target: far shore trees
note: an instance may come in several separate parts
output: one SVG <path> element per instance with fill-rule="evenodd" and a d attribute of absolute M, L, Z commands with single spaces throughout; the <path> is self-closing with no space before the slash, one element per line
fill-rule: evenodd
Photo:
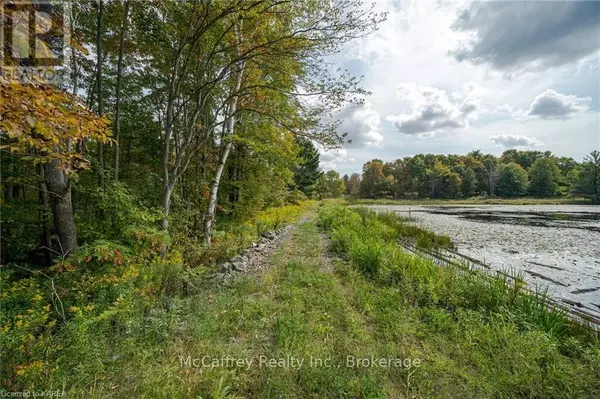
<path fill-rule="evenodd" d="M 541 158 L 537 158 L 530 168 L 529 173 L 530 184 L 529 189 L 530 193 L 534 196 L 543 197 L 553 196 L 557 194 L 559 174 L 560 172 L 554 159 L 550 157 L 543 157 Z"/>
<path fill-rule="evenodd" d="M 496 192 L 500 197 L 517 197 L 525 195 L 527 192 L 528 178 L 527 172 L 517 163 L 512 162 L 507 164 L 503 164 L 500 168 Z"/>
<path fill-rule="evenodd" d="M 600 204 L 600 152 L 596 150 L 589 155 L 585 157 L 580 167 L 575 173 L 574 177 L 573 193 L 576 195 L 580 195 L 591 200 L 596 204 Z"/>
<path fill-rule="evenodd" d="M 378 159 L 374 159 L 365 163 L 360 181 L 360 189 L 354 192 L 350 191 L 352 177 L 348 178 L 347 194 L 364 198 L 438 198 L 442 199 L 465 198 L 477 196 L 519 197 L 529 195 L 536 197 L 550 197 L 558 195 L 572 195 L 589 199 L 597 203 L 600 199 L 600 151 L 594 151 L 580 163 L 570 157 L 556 156 L 550 152 L 507 150 L 499 157 L 479 151 L 472 151 L 466 155 L 420 154 L 387 162 Z"/>
<path fill-rule="evenodd" d="M 317 180 L 315 187 L 315 193 L 319 199 L 332 198 L 336 198 L 340 197 L 344 194 L 345 188 L 343 181 L 340 177 L 339 173 L 333 170 L 330 170 L 320 176 Z"/>

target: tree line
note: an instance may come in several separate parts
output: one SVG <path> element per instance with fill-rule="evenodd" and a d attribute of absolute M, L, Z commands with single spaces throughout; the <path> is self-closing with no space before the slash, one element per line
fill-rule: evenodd
<path fill-rule="evenodd" d="M 164 230 L 175 240 L 197 239 L 209 246 L 217 230 L 229 221 L 245 219 L 266 208 L 304 197 L 302 175 L 302 142 L 313 141 L 329 147 L 340 146 L 346 139 L 337 130 L 337 121 L 324 122 L 323 115 L 334 115 L 344 107 L 361 104 L 364 93 L 357 79 L 322 60 L 340 50 L 348 41 L 371 33 L 385 17 L 353 0 L 336 1 L 316 0 L 298 2 L 254 0 L 137 2 L 129 0 L 113 1 L 96 0 L 59 3 L 69 15 L 71 38 L 65 65 L 54 68 L 65 72 L 66 79 L 57 86 L 36 81 L 25 85 L 2 81 L 0 131 L 2 158 L 3 216 L 2 241 L 2 262 L 72 254 L 80 244 L 100 239 L 119 240 L 130 225 L 143 225 Z"/>
<path fill-rule="evenodd" d="M 374 159 L 364 164 L 362 174 L 345 175 L 343 179 L 346 194 L 364 198 L 466 198 L 483 195 L 505 197 L 515 197 L 530 196 L 535 197 L 574 196 L 587 198 L 595 203 L 600 203 L 600 152 L 594 151 L 579 163 L 572 158 L 555 156 L 549 151 L 525 151 L 510 149 L 505 151 L 498 157 L 477 150 L 464 155 L 445 155 L 423 154 L 407 157 L 390 162 Z"/>

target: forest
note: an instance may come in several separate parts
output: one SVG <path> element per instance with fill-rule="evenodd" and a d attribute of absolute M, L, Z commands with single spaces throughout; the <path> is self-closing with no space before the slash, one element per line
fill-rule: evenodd
<path fill-rule="evenodd" d="M 343 177 L 347 194 L 363 198 L 389 198 L 416 199 L 420 198 L 445 199 L 470 198 L 476 196 L 481 196 L 513 198 L 526 196 L 539 198 L 556 197 L 569 197 L 584 198 L 593 203 L 600 203 L 600 153 L 594 150 L 580 162 L 568 157 L 555 156 L 549 151 L 530 151 L 510 149 L 504 151 L 499 157 L 476 150 L 464 155 L 444 155 L 422 154 L 386 162 L 379 159 L 374 159 L 364 164 L 362 174 L 355 173 Z"/>
<path fill-rule="evenodd" d="M 2 85 L 2 181 L 4 196 L 2 236 L 15 238 L 3 244 L 3 262 L 47 258 L 71 253 L 82 244 L 101 239 L 118 240 L 129 226 L 143 226 L 169 233 L 174 242 L 189 241 L 208 244 L 230 220 L 245 221 L 267 208 L 305 199 L 318 177 L 318 158 L 310 173 L 298 171 L 304 162 L 299 150 L 312 140 L 328 146 L 339 146 L 345 139 L 336 130 L 336 121 L 325 121 L 321 116 L 352 104 L 360 104 L 364 93 L 354 78 L 319 60 L 339 50 L 349 40 L 369 34 L 383 17 L 351 2 L 263 2 L 229 1 L 206 5 L 200 2 L 81 2 L 69 9 L 72 40 L 63 80 L 58 88 L 38 83 Z"/>

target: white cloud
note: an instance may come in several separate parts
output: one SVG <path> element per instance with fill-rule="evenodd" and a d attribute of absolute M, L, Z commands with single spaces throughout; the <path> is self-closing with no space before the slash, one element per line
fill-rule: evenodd
<path fill-rule="evenodd" d="M 532 147 L 541 146 L 544 144 L 542 142 L 534 138 L 529 137 L 522 135 L 505 134 L 503 131 L 499 134 L 491 137 L 491 140 L 498 145 L 502 147 L 507 149 L 511 148 L 524 147 Z"/>
<path fill-rule="evenodd" d="M 468 118 L 476 118 L 476 111 L 481 107 L 481 102 L 473 97 L 467 97 L 461 102 L 451 99 L 445 91 L 434 87 L 418 85 L 414 83 L 400 84 L 397 89 L 399 99 L 410 102 L 410 112 L 397 115 L 390 115 L 385 119 L 392 123 L 400 133 L 411 134 L 419 134 L 433 132 L 446 129 L 463 128 L 468 126 Z"/>
<path fill-rule="evenodd" d="M 380 116 L 378 112 L 372 109 L 370 103 L 366 103 L 362 106 L 357 108 L 353 107 L 349 107 L 344 109 L 335 117 L 343 122 L 338 127 L 338 132 L 343 133 L 347 133 L 346 139 L 351 140 L 350 147 L 377 147 L 384 138 L 379 131 L 380 121 Z"/>
<path fill-rule="evenodd" d="M 584 112 L 588 110 L 592 100 L 590 97 L 578 97 L 574 95 L 565 95 L 549 89 L 536 96 L 527 114 L 531 116 L 538 116 L 545 119 L 567 119 Z"/>
<path fill-rule="evenodd" d="M 321 169 L 325 171 L 338 169 L 341 164 L 345 164 L 356 161 L 353 157 L 348 156 L 348 152 L 346 149 L 326 150 L 321 145 L 316 144 L 320 157 L 320 163 Z"/>

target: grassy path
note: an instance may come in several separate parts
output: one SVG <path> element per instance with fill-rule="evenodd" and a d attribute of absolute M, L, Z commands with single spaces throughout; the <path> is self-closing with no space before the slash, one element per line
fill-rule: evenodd
<path fill-rule="evenodd" d="M 545 397 L 548 387 L 536 364 L 529 364 L 532 358 L 538 362 L 552 350 L 544 337 L 536 333 L 523 333 L 508 322 L 502 330 L 488 328 L 476 312 L 459 312 L 452 317 L 436 308 L 407 304 L 404 295 L 396 288 L 378 286 L 353 270 L 348 264 L 329 253 L 329 239 L 316 227 L 315 214 L 302 220 L 292 235 L 270 259 L 271 267 L 258 273 L 238 276 L 224 286 L 209 288 L 196 295 L 175 301 L 169 316 L 158 319 L 172 327 L 162 329 L 158 326 L 147 332 L 151 338 L 146 345 L 138 339 L 132 343 L 131 356 L 89 390 L 89 397 L 204 398 L 439 398 Z M 563 392 L 558 378 L 553 397 L 594 397 L 592 392 Z M 577 375 L 577 369 L 566 370 L 558 369 L 544 373 L 559 374 Z"/>
<path fill-rule="evenodd" d="M 353 273 L 339 260 L 333 260 L 328 253 L 328 239 L 316 228 L 315 215 L 311 214 L 300 223 L 293 235 L 271 259 L 271 267 L 264 272 L 240 276 L 226 285 L 209 289 L 200 295 L 188 298 L 175 306 L 181 309 L 176 332 L 161 350 L 144 358 L 133 359 L 123 373 L 124 381 L 114 381 L 114 396 L 124 396 L 128 392 L 140 397 L 191 397 L 214 398 L 223 397 L 274 398 L 405 397 L 410 390 L 411 370 L 403 366 L 390 368 L 372 367 L 347 367 L 347 356 L 364 357 L 418 357 L 418 353 L 403 353 L 393 341 L 395 335 L 379 324 L 382 320 L 374 320 L 371 313 L 379 304 L 367 300 L 367 296 L 378 297 L 378 301 L 394 301 L 393 295 L 380 297 L 359 275 Z M 251 363 L 234 365 L 234 359 Z M 96 396 L 104 396 L 106 392 L 95 391 Z M 391 313 L 387 317 L 401 316 Z M 340 274 L 339 269 L 348 272 Z"/>

